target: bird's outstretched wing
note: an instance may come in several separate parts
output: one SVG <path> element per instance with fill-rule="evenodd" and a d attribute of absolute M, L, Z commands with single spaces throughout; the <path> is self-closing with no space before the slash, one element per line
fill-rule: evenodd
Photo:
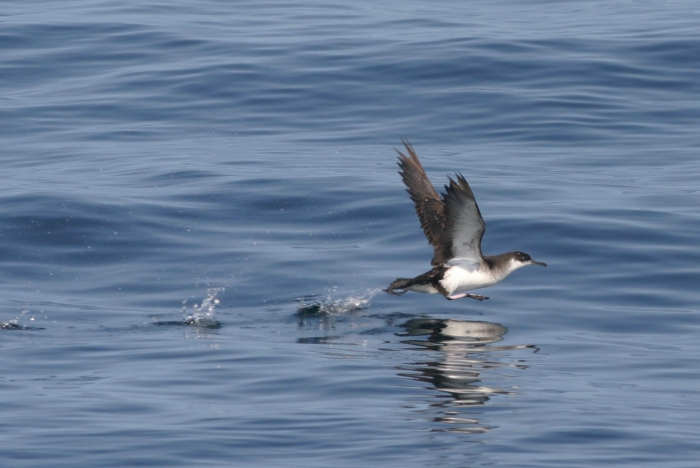
<path fill-rule="evenodd" d="M 400 174 L 410 196 L 413 202 L 423 230 L 429 242 L 433 246 L 434 254 L 431 264 L 435 266 L 442 265 L 451 258 L 450 244 L 445 237 L 445 228 L 447 220 L 445 203 L 434 188 L 424 170 L 414 150 L 408 141 L 403 140 L 408 156 L 397 150 L 399 157 Z"/>
<path fill-rule="evenodd" d="M 413 202 L 423 230 L 429 242 L 433 246 L 434 254 L 431 264 L 435 266 L 443 265 L 448 262 L 467 265 L 482 260 L 480 244 L 485 230 L 485 225 L 471 190 L 464 177 L 458 174 L 457 181 L 450 179 L 450 184 L 445 186 L 446 191 L 441 197 L 436 191 L 427 176 L 415 152 L 409 142 L 403 141 L 408 156 L 397 150 L 402 179 Z"/>
<path fill-rule="evenodd" d="M 481 248 L 481 243 L 485 230 L 485 224 L 471 189 L 466 180 L 461 174 L 457 174 L 456 180 L 450 179 L 450 184 L 445 186 L 446 193 L 442 196 L 445 204 L 446 218 L 445 229 L 448 234 L 444 235 L 451 239 L 451 256 L 448 260 L 453 264 L 470 265 L 478 265 L 483 259 Z"/>

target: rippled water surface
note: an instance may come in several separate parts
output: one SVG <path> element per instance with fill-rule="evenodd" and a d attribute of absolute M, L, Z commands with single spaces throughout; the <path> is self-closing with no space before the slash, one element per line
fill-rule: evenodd
<path fill-rule="evenodd" d="M 3 184 L 0 193 L 0 465 L 15 467 L 208 466 L 321 467 L 392 466 L 478 467 L 697 466 L 700 410 L 700 245 L 700 10 L 696 2 L 308 2 L 9 2 L 0 13 L 0 162 Z M 549 266 L 524 269 L 486 291 L 489 301 L 447 301 L 436 295 L 389 296 L 381 291 L 394 279 L 426 272 L 432 254 L 399 177 L 394 150 L 408 137 L 438 188 L 457 170 L 469 180 L 486 221 L 485 254 L 521 249 Z"/>

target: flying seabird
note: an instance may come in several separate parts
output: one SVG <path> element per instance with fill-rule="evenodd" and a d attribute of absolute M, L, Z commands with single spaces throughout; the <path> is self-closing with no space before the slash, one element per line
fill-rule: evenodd
<path fill-rule="evenodd" d="M 398 150 L 400 173 L 420 220 L 422 229 L 434 250 L 431 270 L 411 279 L 397 278 L 385 291 L 393 295 L 401 295 L 408 291 L 433 294 L 438 293 L 451 300 L 467 297 L 482 301 L 489 297 L 463 292 L 495 285 L 516 270 L 529 265 L 547 265 L 531 258 L 527 253 L 516 251 L 493 256 L 483 256 L 481 249 L 481 242 L 485 229 L 485 224 L 470 187 L 461 173 L 456 173 L 456 181 L 449 177 L 449 185 L 445 185 L 445 193 L 440 196 L 429 180 L 413 148 L 408 141 L 403 140 L 408 156 Z"/>

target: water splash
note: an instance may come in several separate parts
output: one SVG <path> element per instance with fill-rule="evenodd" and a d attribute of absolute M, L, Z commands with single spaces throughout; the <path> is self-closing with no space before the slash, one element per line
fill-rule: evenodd
<path fill-rule="evenodd" d="M 6 322 L 0 322 L 0 329 L 11 330 L 21 330 L 38 329 L 40 330 L 44 328 L 33 327 L 21 324 L 19 320 L 23 319 L 26 314 L 30 313 L 30 309 L 24 309 L 20 311 L 20 315 Z M 28 321 L 35 321 L 35 316 L 29 316 Z"/>
<path fill-rule="evenodd" d="M 324 298 L 318 299 L 319 296 L 306 296 L 302 297 L 297 300 L 298 306 L 297 314 L 301 317 L 325 315 L 337 316 L 368 308 L 373 297 L 382 290 L 380 288 L 370 289 L 359 295 L 353 295 L 342 298 L 336 299 L 332 297 L 332 293 L 336 291 L 336 287 Z"/>
<path fill-rule="evenodd" d="M 217 295 L 225 290 L 225 288 L 207 288 L 207 296 L 200 305 L 194 304 L 192 313 L 188 313 L 186 304 L 187 300 L 183 301 L 183 305 L 184 323 L 188 325 L 194 325 L 199 327 L 216 328 L 220 326 L 220 322 L 216 319 L 215 309 L 220 303 Z"/>

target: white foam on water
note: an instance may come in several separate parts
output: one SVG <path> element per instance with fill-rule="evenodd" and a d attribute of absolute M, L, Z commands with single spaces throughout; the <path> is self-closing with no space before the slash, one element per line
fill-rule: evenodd
<path fill-rule="evenodd" d="M 333 288 L 331 292 L 327 293 L 326 297 L 319 300 L 310 300 L 310 297 L 303 297 L 298 299 L 299 311 L 308 313 L 334 315 L 343 315 L 351 312 L 368 308 L 372 299 L 377 293 L 381 292 L 381 288 L 369 289 L 363 293 L 339 298 L 334 298 L 332 294 L 336 288 Z"/>
<path fill-rule="evenodd" d="M 198 326 L 209 327 L 215 327 L 219 325 L 219 322 L 216 317 L 215 309 L 220 304 L 220 300 L 216 296 L 226 289 L 222 287 L 220 288 L 207 288 L 207 297 L 203 300 L 201 304 L 193 304 L 191 313 L 188 312 L 186 304 L 187 300 L 183 301 L 183 310 L 185 323 Z"/>

